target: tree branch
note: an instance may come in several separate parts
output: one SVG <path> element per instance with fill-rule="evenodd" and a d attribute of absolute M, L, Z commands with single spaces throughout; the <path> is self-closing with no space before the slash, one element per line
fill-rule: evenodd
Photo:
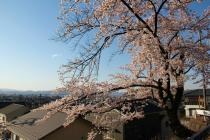
<path fill-rule="evenodd" d="M 157 37 L 157 30 L 158 20 L 158 16 L 162 8 L 166 2 L 168 0 L 164 0 L 161 4 L 157 11 L 155 11 L 155 27 L 154 36 Z"/>
<path fill-rule="evenodd" d="M 148 30 L 153 34 L 153 31 L 147 23 L 136 13 L 135 12 L 130 6 L 129 4 L 124 1 L 126 0 L 121 0 L 122 3 L 128 8 L 130 12 L 132 12 L 139 21 L 143 23 Z"/>
<path fill-rule="evenodd" d="M 196 66 L 196 64 L 192 65 L 183 73 L 186 74 L 192 69 L 192 68 Z"/>
<path fill-rule="evenodd" d="M 179 53 L 179 52 L 175 54 L 170 58 L 173 59 L 180 54 Z"/>
<path fill-rule="evenodd" d="M 179 31 L 175 32 L 175 33 L 171 38 L 168 43 L 167 45 L 168 47 L 171 43 L 175 38 L 175 36 L 176 38 L 179 33 Z"/>

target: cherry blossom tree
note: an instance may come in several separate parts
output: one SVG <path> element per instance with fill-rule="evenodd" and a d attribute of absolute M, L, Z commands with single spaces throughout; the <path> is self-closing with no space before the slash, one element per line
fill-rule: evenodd
<path fill-rule="evenodd" d="M 192 8 L 192 5 L 202 3 L 202 1 L 186 0 L 61 0 L 61 16 L 58 18 L 61 22 L 61 27 L 58 33 L 59 39 L 73 44 L 80 51 L 80 55 L 61 68 L 61 79 L 64 86 L 64 90 L 71 94 L 57 101 L 44 106 L 43 108 L 50 110 L 50 114 L 59 111 L 67 112 L 68 116 L 65 126 L 75 120 L 79 115 L 83 117 L 91 113 L 96 113 L 102 115 L 113 110 L 117 109 L 121 114 L 119 118 L 103 119 L 96 124 L 96 128 L 90 134 L 91 136 L 109 129 L 113 129 L 112 122 L 116 122 L 123 123 L 133 119 L 145 117 L 142 108 L 150 102 L 162 108 L 166 112 L 169 119 L 171 128 L 176 135 L 184 138 L 189 136 L 193 133 L 181 124 L 178 117 L 177 112 L 181 102 L 184 90 L 184 83 L 188 78 L 188 73 L 192 74 L 196 68 L 205 64 L 209 63 L 209 15 L 210 13 L 208 8 L 201 13 Z M 123 53 L 130 56 L 130 63 L 120 68 L 119 73 L 111 75 L 109 81 L 97 81 L 97 78 L 100 60 L 103 56 L 103 51 L 113 47 L 118 49 L 116 54 Z M 84 40 L 88 40 L 88 45 L 81 44 Z M 202 32 L 203 37 L 199 38 L 199 32 Z M 118 91 L 118 95 L 113 95 Z"/>

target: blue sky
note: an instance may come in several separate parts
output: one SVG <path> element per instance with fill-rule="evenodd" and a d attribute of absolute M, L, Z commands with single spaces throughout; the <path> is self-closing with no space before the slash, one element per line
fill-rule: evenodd
<path fill-rule="evenodd" d="M 58 73 L 59 67 L 75 56 L 74 52 L 68 46 L 71 44 L 66 44 L 61 42 L 57 42 L 51 39 L 55 36 L 56 29 L 58 28 L 59 23 L 57 19 L 59 15 L 59 0 L 1 0 L 0 5 L 0 88 L 6 88 L 24 90 L 47 90 L 54 89 L 59 86 Z M 100 79 L 105 79 L 109 72 L 112 72 L 117 70 L 118 65 L 124 63 L 128 61 L 124 55 L 123 59 L 120 57 L 115 58 L 116 62 L 108 62 L 104 61 L 101 68 L 101 72 Z M 201 8 L 196 6 L 194 7 L 199 9 Z M 209 3 L 207 1 L 207 6 Z"/>
<path fill-rule="evenodd" d="M 59 14 L 59 0 L 4 0 L 0 2 L 0 15 L 1 19 L 0 26 L 0 69 L 0 88 L 8 88 L 26 90 L 30 89 L 33 90 L 44 90 L 53 89 L 59 86 L 58 76 L 57 71 L 60 65 L 66 62 L 69 57 L 71 56 L 71 52 L 67 45 L 63 43 L 53 41 L 51 38 L 55 37 L 55 32 L 58 26 L 57 17 Z"/>
<path fill-rule="evenodd" d="M 58 71 L 60 66 L 75 56 L 74 52 L 70 49 L 69 45 L 61 42 L 57 42 L 51 39 L 55 37 L 56 29 L 58 29 L 59 23 L 57 19 L 59 15 L 59 0 L 1 0 L 0 5 L 0 73 L 0 88 L 7 88 L 23 90 L 47 90 L 54 89 L 60 85 L 58 78 Z M 106 63 L 104 62 L 105 65 L 101 67 L 103 73 L 102 80 L 107 73 L 106 68 L 114 66 L 116 62 L 112 64 L 108 62 Z"/>

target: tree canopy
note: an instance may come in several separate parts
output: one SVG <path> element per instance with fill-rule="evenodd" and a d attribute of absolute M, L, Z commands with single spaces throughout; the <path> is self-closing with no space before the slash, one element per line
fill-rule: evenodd
<path fill-rule="evenodd" d="M 172 130 L 177 135 L 181 137 L 186 137 L 192 134 L 192 132 L 180 124 L 177 114 L 178 109 L 181 102 L 184 90 L 184 83 L 193 72 L 198 72 L 198 69 L 204 65 L 209 63 L 209 15 L 210 13 L 208 8 L 201 13 L 192 8 L 192 5 L 202 3 L 202 1 L 188 0 L 61 0 L 61 15 L 59 19 L 61 22 L 61 27 L 58 33 L 58 37 L 63 41 L 67 41 L 71 43 L 75 43 L 75 47 L 80 48 L 80 55 L 61 68 L 61 79 L 64 85 L 64 89 L 70 93 L 69 95 L 45 106 L 42 108 L 51 110 L 49 114 L 58 111 L 62 111 L 68 113 L 67 125 L 73 121 L 79 116 L 84 116 L 90 113 L 96 113 L 103 114 L 112 110 L 117 109 L 122 114 L 120 118 L 107 121 L 104 119 L 101 123 L 111 124 L 112 121 L 126 122 L 135 118 L 140 118 L 144 117 L 144 111 L 140 108 L 147 105 L 148 101 L 160 107 L 167 112 Z M 101 57 L 103 57 L 102 52 L 111 47 L 117 47 L 119 53 L 123 53 L 128 54 L 131 58 L 130 63 L 121 67 L 123 69 L 118 73 L 112 75 L 110 81 L 97 81 L 96 77 L 98 72 Z M 112 129 L 112 127 L 102 128 L 99 121 L 94 132 L 100 132 L 106 129 Z M 80 42 L 88 38 L 89 44 L 81 46 Z M 132 106 L 139 105 L 137 109 Z M 117 96 L 113 95 L 118 92 Z M 93 136 L 93 133 L 89 133 Z"/>

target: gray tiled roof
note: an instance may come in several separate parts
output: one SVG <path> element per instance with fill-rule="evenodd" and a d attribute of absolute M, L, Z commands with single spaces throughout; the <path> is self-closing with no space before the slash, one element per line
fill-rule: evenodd
<path fill-rule="evenodd" d="M 203 96 L 203 89 L 196 89 L 194 90 L 189 90 L 185 91 L 184 96 L 188 97 L 187 96 L 189 97 L 190 96 Z M 210 89 L 207 89 L 207 93 L 206 91 L 208 97 L 209 95 L 210 97 Z"/>
<path fill-rule="evenodd" d="M 59 128 L 64 124 L 66 116 L 68 116 L 64 113 L 58 112 L 52 115 L 49 119 L 42 121 L 36 121 L 41 119 L 46 115 L 47 111 L 37 111 L 35 112 L 31 112 L 12 121 L 10 125 L 6 128 L 11 131 L 23 138 L 27 140 L 38 140 L 42 138 L 50 133 L 55 130 Z"/>
<path fill-rule="evenodd" d="M 7 117 L 7 121 L 10 121 L 30 111 L 29 110 L 29 109 L 23 105 L 17 104 L 11 104 L 7 106 L 1 109 L 0 108 L 0 113 L 5 115 Z"/>
<path fill-rule="evenodd" d="M 12 121 L 10 125 L 6 128 L 9 128 L 7 129 L 13 132 L 19 136 L 27 140 L 38 140 L 46 136 L 55 130 L 61 127 L 64 123 L 66 119 L 67 115 L 64 113 L 58 112 L 52 115 L 49 119 L 42 121 L 36 121 L 42 119 L 47 113 L 47 111 L 38 111 L 36 112 L 31 112 Z M 91 114 L 85 118 L 88 121 L 94 123 L 92 124 L 97 124 L 100 119 L 104 119 L 100 115 L 92 113 L 93 114 Z M 116 110 L 113 110 L 113 111 L 106 113 L 107 119 L 109 119 L 109 117 L 116 119 L 120 116 L 120 112 Z M 143 108 L 147 108 L 145 111 L 150 113 L 155 111 L 157 110 L 150 109 L 148 110 L 148 107 L 151 108 L 155 108 L 152 106 L 147 105 L 149 106 L 147 107 L 147 106 Z M 116 121 L 116 123 L 112 123 L 112 126 L 115 127 L 120 127 L 123 125 Z M 106 123 L 102 126 L 106 127 Z"/>

